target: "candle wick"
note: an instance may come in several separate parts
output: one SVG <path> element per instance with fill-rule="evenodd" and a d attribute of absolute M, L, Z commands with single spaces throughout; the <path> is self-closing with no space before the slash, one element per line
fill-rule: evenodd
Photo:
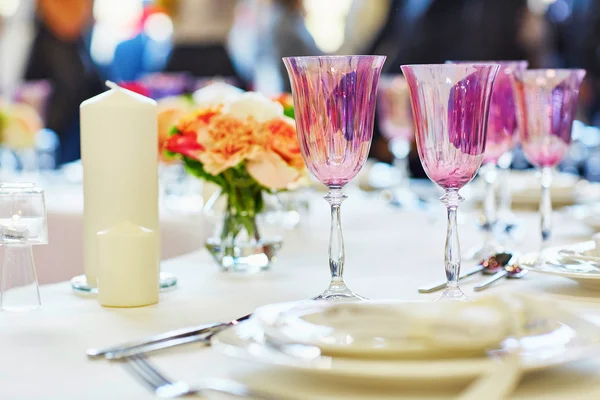
<path fill-rule="evenodd" d="M 117 84 L 116 83 L 109 80 L 106 80 L 105 83 L 105 85 L 111 89 L 120 89 L 121 87 Z"/>

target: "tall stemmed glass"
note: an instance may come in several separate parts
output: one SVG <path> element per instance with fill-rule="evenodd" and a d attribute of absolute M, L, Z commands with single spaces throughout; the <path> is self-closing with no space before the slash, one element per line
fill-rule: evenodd
<path fill-rule="evenodd" d="M 331 282 L 329 288 L 315 299 L 350 300 L 364 299 L 348 289 L 343 280 L 343 273 L 345 257 L 340 215 L 340 205 L 348 197 L 342 192 L 343 187 L 357 175 L 365 162 L 368 155 L 372 139 L 377 87 L 385 56 L 323 56 L 321 57 L 292 57 L 283 59 L 290 78 L 294 103 L 297 132 L 302 154 L 308 168 L 315 177 L 330 189 L 325 198 L 331 206 L 331 225 L 329 251 L 329 263 L 331 274 Z"/>
<path fill-rule="evenodd" d="M 571 140 L 572 123 L 575 116 L 580 85 L 585 75 L 585 71 L 580 69 L 542 69 L 538 70 L 529 70 L 515 74 L 514 84 L 515 88 L 515 98 L 519 112 L 519 127 L 521 143 L 526 159 L 537 168 L 540 173 L 540 177 L 542 190 L 539 210 L 541 221 L 541 238 L 540 261 L 543 251 L 549 243 L 551 232 L 552 207 L 550 190 L 552 179 L 552 170 L 563 158 L 568 150 Z"/>
<path fill-rule="evenodd" d="M 495 191 L 498 172 L 497 167 L 500 157 L 512 149 L 513 139 L 517 131 L 517 118 L 512 83 L 512 77 L 515 72 L 523 72 L 529 64 L 525 61 L 493 61 L 500 66 L 494 85 L 491 99 L 487 129 L 487 136 L 482 169 L 485 186 L 484 202 L 483 206 L 484 214 L 484 241 L 481 247 L 473 249 L 466 254 L 468 259 L 484 259 L 503 250 L 494 234 L 494 226 L 498 219 Z M 481 62 L 470 62 L 470 64 Z"/>
<path fill-rule="evenodd" d="M 415 123 L 417 149 L 424 169 L 429 178 L 446 192 L 440 199 L 447 208 L 448 222 L 445 252 L 445 268 L 447 280 L 447 287 L 441 299 L 467 299 L 458 286 L 461 262 L 460 247 L 457 229 L 457 207 L 463 199 L 458 191 L 474 178 L 480 167 L 484 156 L 489 107 L 494 80 L 499 68 L 499 64 L 446 64 L 442 65 L 406 65 L 401 67 L 408 82 Z"/>
<path fill-rule="evenodd" d="M 394 164 L 398 177 L 398 182 L 392 190 L 391 204 L 398 207 L 407 208 L 419 208 L 419 199 L 409 188 L 409 181 L 408 158 L 411 144 L 414 140 L 414 129 L 407 82 L 401 74 L 383 74 L 380 79 L 378 90 L 377 116 L 381 133 L 389 141 L 389 149 L 394 158 Z"/>

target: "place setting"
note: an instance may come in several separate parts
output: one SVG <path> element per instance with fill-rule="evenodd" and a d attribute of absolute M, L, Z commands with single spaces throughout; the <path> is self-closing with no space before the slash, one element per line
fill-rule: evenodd
<path fill-rule="evenodd" d="M 259 399 L 292 398 L 320 398 L 316 392 L 308 397 L 300 390 L 292 394 L 274 384 L 265 386 L 239 376 L 190 382 L 168 379 L 149 358 L 194 343 L 211 348 L 196 348 L 185 358 L 214 354 L 263 366 L 265 373 L 283 373 L 308 384 L 344 387 L 344 382 L 359 386 L 368 396 L 369 381 L 400 390 L 402 385 L 433 384 L 465 400 L 481 398 L 483 392 L 491 399 L 507 398 L 529 373 L 600 355 L 600 326 L 570 306 L 537 291 L 515 290 L 506 279 L 536 279 L 533 275 L 543 274 L 555 260 L 567 273 L 594 275 L 600 262 L 594 242 L 562 248 L 553 259 L 547 247 L 531 254 L 499 248 L 488 252 L 475 267 L 462 265 L 456 210 L 462 199 L 458 191 L 475 177 L 484 158 L 488 110 L 499 65 L 479 63 L 402 66 L 414 113 L 416 141 L 424 167 L 430 178 L 445 191 L 440 200 L 447 210 L 448 222 L 444 258 L 445 282 L 419 289 L 420 293 L 444 292 L 415 301 L 368 299 L 347 287 L 343 276 L 346 262 L 340 207 L 346 197 L 342 189 L 354 179 L 365 162 L 371 136 L 378 79 L 385 58 L 373 56 L 298 58 L 284 59 L 291 80 L 299 151 L 310 173 L 329 188 L 324 197 L 331 209 L 329 252 L 330 285 L 321 295 L 292 302 L 267 304 L 237 318 L 174 330 L 136 341 L 102 348 L 88 348 L 88 358 L 123 363 L 128 371 L 160 398 L 216 394 Z M 276 258 L 269 255 L 278 249 L 269 246 L 257 232 L 234 237 L 215 260 L 226 274 L 268 273 Z M 165 142 L 165 149 L 180 156 L 201 178 L 212 174 L 203 164 L 213 162 L 199 138 L 187 141 L 192 134 L 181 129 Z M 247 93 L 221 107 L 219 113 L 241 119 L 248 115 L 241 104 L 260 109 L 263 116 L 272 105 Z M 549 169 L 541 174 L 544 193 L 541 209 L 543 246 L 550 238 Z M 245 219 L 253 215 L 225 209 L 224 224 L 234 231 L 259 226 Z M 530 112 L 523 100 L 533 91 L 547 87 L 520 88 L 515 84 L 518 114 Z M 200 110 L 195 135 L 213 132 L 202 127 L 218 114 Z M 244 205 L 246 193 L 234 199 L 229 192 L 226 207 Z M 462 279 L 482 275 L 473 288 L 461 289 Z M 259 170 L 246 170 L 255 179 L 262 179 Z M 527 135 L 527 126 L 519 134 Z"/>

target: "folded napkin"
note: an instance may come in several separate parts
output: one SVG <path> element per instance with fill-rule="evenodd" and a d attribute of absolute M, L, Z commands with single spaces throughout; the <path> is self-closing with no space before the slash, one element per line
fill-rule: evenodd
<path fill-rule="evenodd" d="M 533 332 L 539 334 L 555 329 L 554 325 L 548 322 L 553 310 L 552 302 L 531 296 L 513 293 L 506 293 L 481 298 L 471 302 L 368 302 L 331 304 L 327 303 L 305 304 L 277 314 L 261 313 L 259 309 L 255 315 L 267 338 L 281 343 L 294 343 L 318 346 L 325 355 L 353 357 L 433 357 L 437 358 L 480 355 L 489 350 L 499 349 L 507 338 L 521 337 Z"/>
<path fill-rule="evenodd" d="M 541 195 L 541 190 L 540 179 L 537 173 L 530 171 L 512 171 L 510 179 L 510 190 L 512 191 L 513 201 L 518 202 L 538 202 Z M 577 189 L 579 184 L 579 178 L 573 174 L 563 173 L 559 173 L 554 176 L 552 184 L 550 189 L 553 202 L 561 203 L 570 203 L 574 201 L 578 193 Z"/>

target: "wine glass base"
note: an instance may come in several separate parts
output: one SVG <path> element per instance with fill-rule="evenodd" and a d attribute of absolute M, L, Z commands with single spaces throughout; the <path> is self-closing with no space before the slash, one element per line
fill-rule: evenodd
<path fill-rule="evenodd" d="M 468 302 L 469 298 L 465 295 L 459 287 L 454 287 L 456 288 L 446 288 L 443 294 L 438 298 L 434 301 L 461 301 Z"/>
<path fill-rule="evenodd" d="M 359 301 L 370 300 L 367 298 L 356 294 L 349 289 L 345 286 L 331 286 L 325 291 L 317 297 L 312 298 L 312 300 L 320 300 L 348 302 L 353 301 Z"/>

